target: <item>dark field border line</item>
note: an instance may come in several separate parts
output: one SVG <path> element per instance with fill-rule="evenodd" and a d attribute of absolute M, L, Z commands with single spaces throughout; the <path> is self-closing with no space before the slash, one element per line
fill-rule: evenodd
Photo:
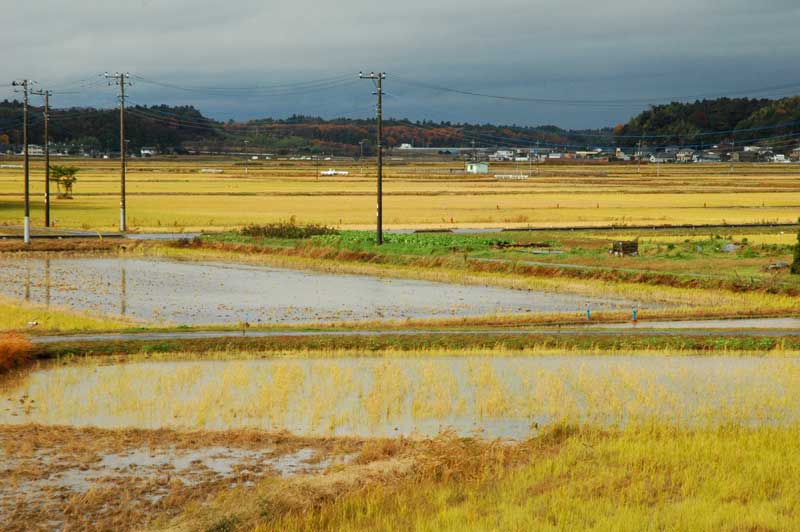
<path fill-rule="evenodd" d="M 31 336 L 31 341 L 38 345 L 95 343 L 188 340 L 253 339 L 286 338 L 313 338 L 320 337 L 342 338 L 441 337 L 473 336 L 478 338 L 485 337 L 521 337 L 564 338 L 599 337 L 620 338 L 629 337 L 800 337 L 800 329 L 671 329 L 667 328 L 610 330 L 598 329 L 590 330 L 568 329 L 531 329 L 519 330 L 485 329 L 463 330 L 434 330 L 418 329 L 396 330 L 349 330 L 327 331 L 312 330 L 294 331 L 249 331 L 245 333 L 238 331 L 189 331 L 122 333 L 105 333 L 52 336 Z"/>

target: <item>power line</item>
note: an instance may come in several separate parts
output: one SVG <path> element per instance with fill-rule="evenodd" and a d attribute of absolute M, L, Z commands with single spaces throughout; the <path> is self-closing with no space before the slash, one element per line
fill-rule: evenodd
<path fill-rule="evenodd" d="M 638 103 L 651 103 L 708 97 L 710 95 L 687 95 L 667 97 L 658 97 L 642 99 L 562 99 L 504 95 L 473 91 L 449 87 L 412 80 L 405 80 L 398 76 L 398 82 L 405 85 L 439 91 L 459 94 L 469 96 L 500 100 L 529 103 L 573 105 L 580 106 L 584 105 L 611 106 L 618 107 Z M 787 85 L 748 90 L 736 93 L 750 93 L 792 89 L 800 87 L 800 82 Z"/>
<path fill-rule="evenodd" d="M 297 95 L 340 87 L 355 83 L 350 76 L 340 76 L 312 81 L 265 85 L 256 85 L 245 87 L 220 87 L 198 86 L 183 86 L 168 82 L 154 80 L 138 76 L 133 76 L 138 80 L 149 84 L 186 92 L 196 92 L 210 94 L 219 96 L 229 92 L 239 96 L 243 93 L 251 93 L 263 96 Z"/>

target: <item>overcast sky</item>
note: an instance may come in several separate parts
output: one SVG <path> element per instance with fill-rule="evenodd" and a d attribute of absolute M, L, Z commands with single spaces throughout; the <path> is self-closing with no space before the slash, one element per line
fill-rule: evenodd
<path fill-rule="evenodd" d="M 53 97 L 53 106 L 79 105 L 110 106 L 115 104 L 115 91 L 98 80 L 103 71 L 124 71 L 139 76 L 128 90 L 132 103 L 192 104 L 216 119 L 298 115 L 371 117 L 374 100 L 371 83 L 357 80 L 358 71 L 382 70 L 387 72 L 385 114 L 391 117 L 532 125 L 551 124 L 573 128 L 600 127 L 622 122 L 652 102 L 699 96 L 778 96 L 800 93 L 800 4 L 797 0 L 676 0 L 653 2 L 642 0 L 409 0 L 390 2 L 371 0 L 228 0 L 0 0 L 3 24 L 2 85 L 19 78 L 37 79 L 43 87 L 65 91 Z M 453 93 L 417 84 L 476 92 L 549 101 L 508 101 Z M 14 96 L 9 87 L 0 87 L 0 98 Z M 212 90 L 205 87 L 237 87 L 233 90 Z M 194 89 L 185 91 L 152 82 Z"/>

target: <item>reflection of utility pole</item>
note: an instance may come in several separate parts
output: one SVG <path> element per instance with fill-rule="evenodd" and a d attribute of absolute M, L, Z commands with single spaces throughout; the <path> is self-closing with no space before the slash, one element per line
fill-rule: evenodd
<path fill-rule="evenodd" d="M 24 298 L 26 302 L 30 301 L 31 293 L 31 284 L 30 263 L 26 260 L 26 273 L 25 292 L 25 296 Z"/>
<path fill-rule="evenodd" d="M 45 262 L 45 303 L 47 307 L 49 307 L 51 298 L 50 265 L 50 259 L 46 257 Z"/>
<path fill-rule="evenodd" d="M 12 86 L 17 87 L 21 87 L 24 95 L 23 120 L 24 170 L 24 207 L 23 238 L 25 244 L 30 244 L 31 239 L 30 228 L 29 168 L 29 152 L 28 129 L 29 91 L 30 85 L 36 82 L 26 79 L 18 81 L 13 81 Z"/>
<path fill-rule="evenodd" d="M 126 271 L 123 265 L 121 269 L 120 290 L 120 312 L 122 316 L 126 316 Z"/>
<path fill-rule="evenodd" d="M 122 233 L 126 231 L 126 148 L 125 139 L 125 86 L 130 84 L 129 80 L 130 74 L 124 73 L 120 73 L 110 74 L 106 73 L 105 77 L 118 83 L 120 92 L 119 100 L 120 102 L 120 182 L 120 221 L 119 228 Z M 111 80 L 108 85 L 112 85 Z"/>
<path fill-rule="evenodd" d="M 382 175 L 383 157 L 382 134 L 382 82 L 386 77 L 384 72 L 373 73 L 367 74 L 359 73 L 360 79 L 369 79 L 375 81 L 376 85 L 377 105 L 377 140 L 376 144 L 377 152 L 377 207 L 376 211 L 377 225 L 377 245 L 383 244 L 382 217 Z"/>
<path fill-rule="evenodd" d="M 31 93 L 44 97 L 44 146 L 45 168 L 45 193 L 44 197 L 45 217 L 45 227 L 49 228 L 51 224 L 50 221 L 50 165 L 49 142 L 49 96 L 52 95 L 52 91 L 46 90 L 38 90 Z"/>

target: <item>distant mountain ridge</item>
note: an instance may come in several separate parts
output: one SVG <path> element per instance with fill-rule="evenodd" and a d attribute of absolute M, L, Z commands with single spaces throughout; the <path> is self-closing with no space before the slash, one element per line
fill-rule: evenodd
<path fill-rule="evenodd" d="M 405 144 L 421 147 L 439 148 L 476 146 L 532 148 L 537 146 L 564 149 L 644 145 L 651 147 L 670 145 L 703 147 L 719 143 L 758 143 L 790 148 L 797 144 L 796 134 L 800 134 L 800 97 L 777 99 L 724 98 L 654 106 L 617 127 L 592 130 L 567 130 L 554 126 L 526 126 L 438 122 L 389 119 L 384 121 L 384 142 L 390 149 Z M 328 153 L 346 155 L 372 155 L 375 151 L 375 121 L 370 119 L 333 119 L 296 115 L 283 119 L 261 119 L 244 122 L 222 122 L 208 118 L 192 106 L 129 106 L 126 117 L 126 133 L 132 152 L 151 145 L 161 151 L 240 151 L 246 148 L 253 151 L 283 153 Z M 114 109 L 69 108 L 51 110 L 51 141 L 107 152 L 119 150 L 119 112 Z M 22 104 L 17 101 L 2 101 L 0 105 L 0 144 L 20 145 L 22 141 Z M 41 143 L 43 122 L 41 108 L 31 108 L 30 135 L 31 143 Z"/>

